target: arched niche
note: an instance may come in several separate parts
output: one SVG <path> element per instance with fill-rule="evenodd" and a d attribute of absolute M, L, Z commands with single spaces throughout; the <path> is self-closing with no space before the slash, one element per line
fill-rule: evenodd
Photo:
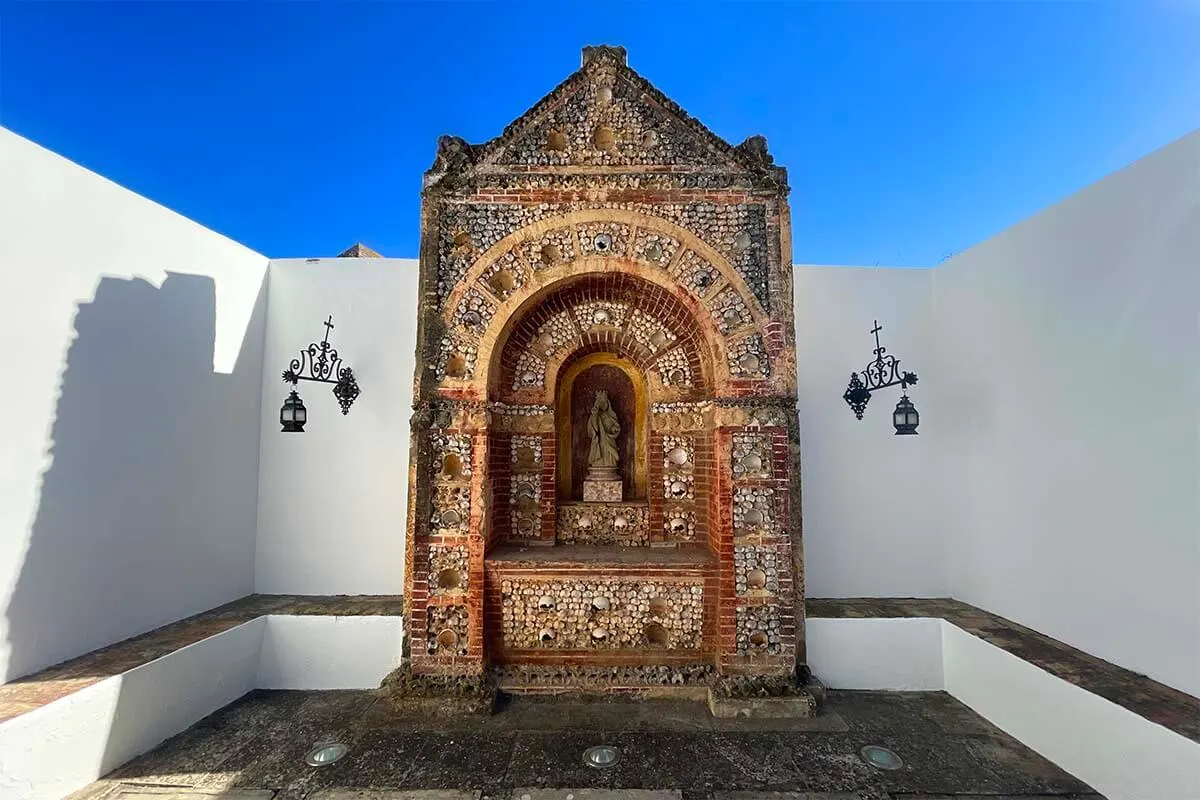
<path fill-rule="evenodd" d="M 557 495 L 560 501 L 582 500 L 582 481 L 586 473 L 589 442 L 587 422 L 591 401 L 598 389 L 606 391 L 622 425 L 618 446 L 625 500 L 643 500 L 647 499 L 649 433 L 648 429 L 649 399 L 645 375 L 636 364 L 613 353 L 602 351 L 576 355 L 563 365 L 555 382 L 555 430 L 557 446 L 556 477 Z"/>
<path fill-rule="evenodd" d="M 485 357 L 492 363 L 487 389 L 490 411 L 482 420 L 488 431 L 490 514 L 496 531 L 488 547 L 502 543 L 628 541 L 645 545 L 671 537 L 663 517 L 667 507 L 687 503 L 690 516 L 708 514 L 707 496 L 713 487 L 702 477 L 682 500 L 664 497 L 664 463 L 658 452 L 665 432 L 651 430 L 655 404 L 698 404 L 715 397 L 714 354 L 698 310 L 687 306 L 668 288 L 624 271 L 609 270 L 574 275 L 563 279 L 520 306 Z M 627 387 L 616 391 L 625 457 L 619 458 L 625 525 L 618 533 L 616 516 L 588 519 L 605 529 L 563 538 L 576 507 L 605 501 L 584 499 L 581 489 L 590 444 L 583 412 L 599 386 L 606 381 Z M 672 435 L 691 439 L 690 447 L 707 447 L 700 429 Z M 553 344 L 542 341 L 547 330 L 557 331 Z M 673 383 L 675 371 L 687 375 L 684 384 Z M 529 386 L 521 378 L 527 371 L 537 379 Z M 540 458 L 529 458 L 535 448 Z"/>

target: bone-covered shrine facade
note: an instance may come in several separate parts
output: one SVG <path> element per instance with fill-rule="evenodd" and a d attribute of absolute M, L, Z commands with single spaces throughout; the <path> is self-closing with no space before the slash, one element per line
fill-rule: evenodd
<path fill-rule="evenodd" d="M 721 673 L 786 675 L 803 662 L 803 597 L 790 228 L 785 170 L 774 166 L 761 136 L 732 147 L 699 124 L 627 66 L 623 47 L 584 48 L 583 66 L 495 139 L 479 146 L 444 136 L 423 192 L 420 300 L 406 552 L 408 634 L 414 674 L 476 674 L 493 664 L 619 665 L 706 664 Z"/>

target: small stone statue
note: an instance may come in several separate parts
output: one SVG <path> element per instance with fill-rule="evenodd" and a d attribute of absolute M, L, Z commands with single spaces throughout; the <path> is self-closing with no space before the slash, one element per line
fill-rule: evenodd
<path fill-rule="evenodd" d="M 591 440 L 591 444 L 588 462 L 591 474 L 597 475 L 606 473 L 615 475 L 619 457 L 616 441 L 621 429 L 620 423 L 611 405 L 606 391 L 601 390 L 596 393 L 588 424 L 588 429 Z"/>

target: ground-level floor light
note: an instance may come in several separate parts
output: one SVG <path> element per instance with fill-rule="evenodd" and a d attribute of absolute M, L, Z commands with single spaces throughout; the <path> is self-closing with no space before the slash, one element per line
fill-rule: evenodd
<path fill-rule="evenodd" d="M 586 749 L 583 754 L 583 762 L 589 766 L 600 769 L 608 768 L 613 766 L 619 761 L 619 749 L 610 745 L 598 745 Z"/>
<path fill-rule="evenodd" d="M 903 767 L 903 762 L 898 755 L 889 749 L 878 745 L 867 745 L 860 750 L 860 757 L 868 764 L 879 769 L 889 771 L 898 770 Z"/>
<path fill-rule="evenodd" d="M 348 747 L 340 742 L 323 742 L 317 744 L 307 753 L 305 760 L 308 765 L 316 767 L 325 766 L 332 764 L 344 756 L 348 751 Z"/>

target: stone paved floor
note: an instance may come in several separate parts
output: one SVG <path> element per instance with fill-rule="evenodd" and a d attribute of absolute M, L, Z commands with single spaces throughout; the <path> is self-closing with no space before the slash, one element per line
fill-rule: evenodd
<path fill-rule="evenodd" d="M 509 698 L 494 716 L 444 719 L 398 715 L 372 692 L 311 692 L 255 691 L 76 795 L 74 800 L 111 800 L 119 787 L 133 800 L 132 788 L 192 787 L 213 792 L 255 788 L 276 791 L 275 800 L 319 800 L 318 791 L 333 789 L 470 789 L 463 797 L 548 800 L 584 789 L 672 790 L 641 799 L 720 800 L 805 797 L 875 800 L 989 797 L 1102 800 L 1085 785 L 1003 733 L 945 693 L 829 692 L 825 711 L 815 719 L 718 720 L 701 703 L 669 700 L 640 701 Z M 350 753 L 333 766 L 308 768 L 302 759 L 312 744 L 329 737 L 350 745 Z M 884 773 L 866 765 L 856 755 L 865 744 L 889 746 L 906 761 L 903 770 Z M 615 766 L 602 772 L 580 763 L 584 748 L 601 743 L 616 745 L 623 755 Z M 611 800 L 635 796 L 619 792 L 590 799 Z M 357 794 L 358 800 L 392 800 L 381 795 Z"/>

